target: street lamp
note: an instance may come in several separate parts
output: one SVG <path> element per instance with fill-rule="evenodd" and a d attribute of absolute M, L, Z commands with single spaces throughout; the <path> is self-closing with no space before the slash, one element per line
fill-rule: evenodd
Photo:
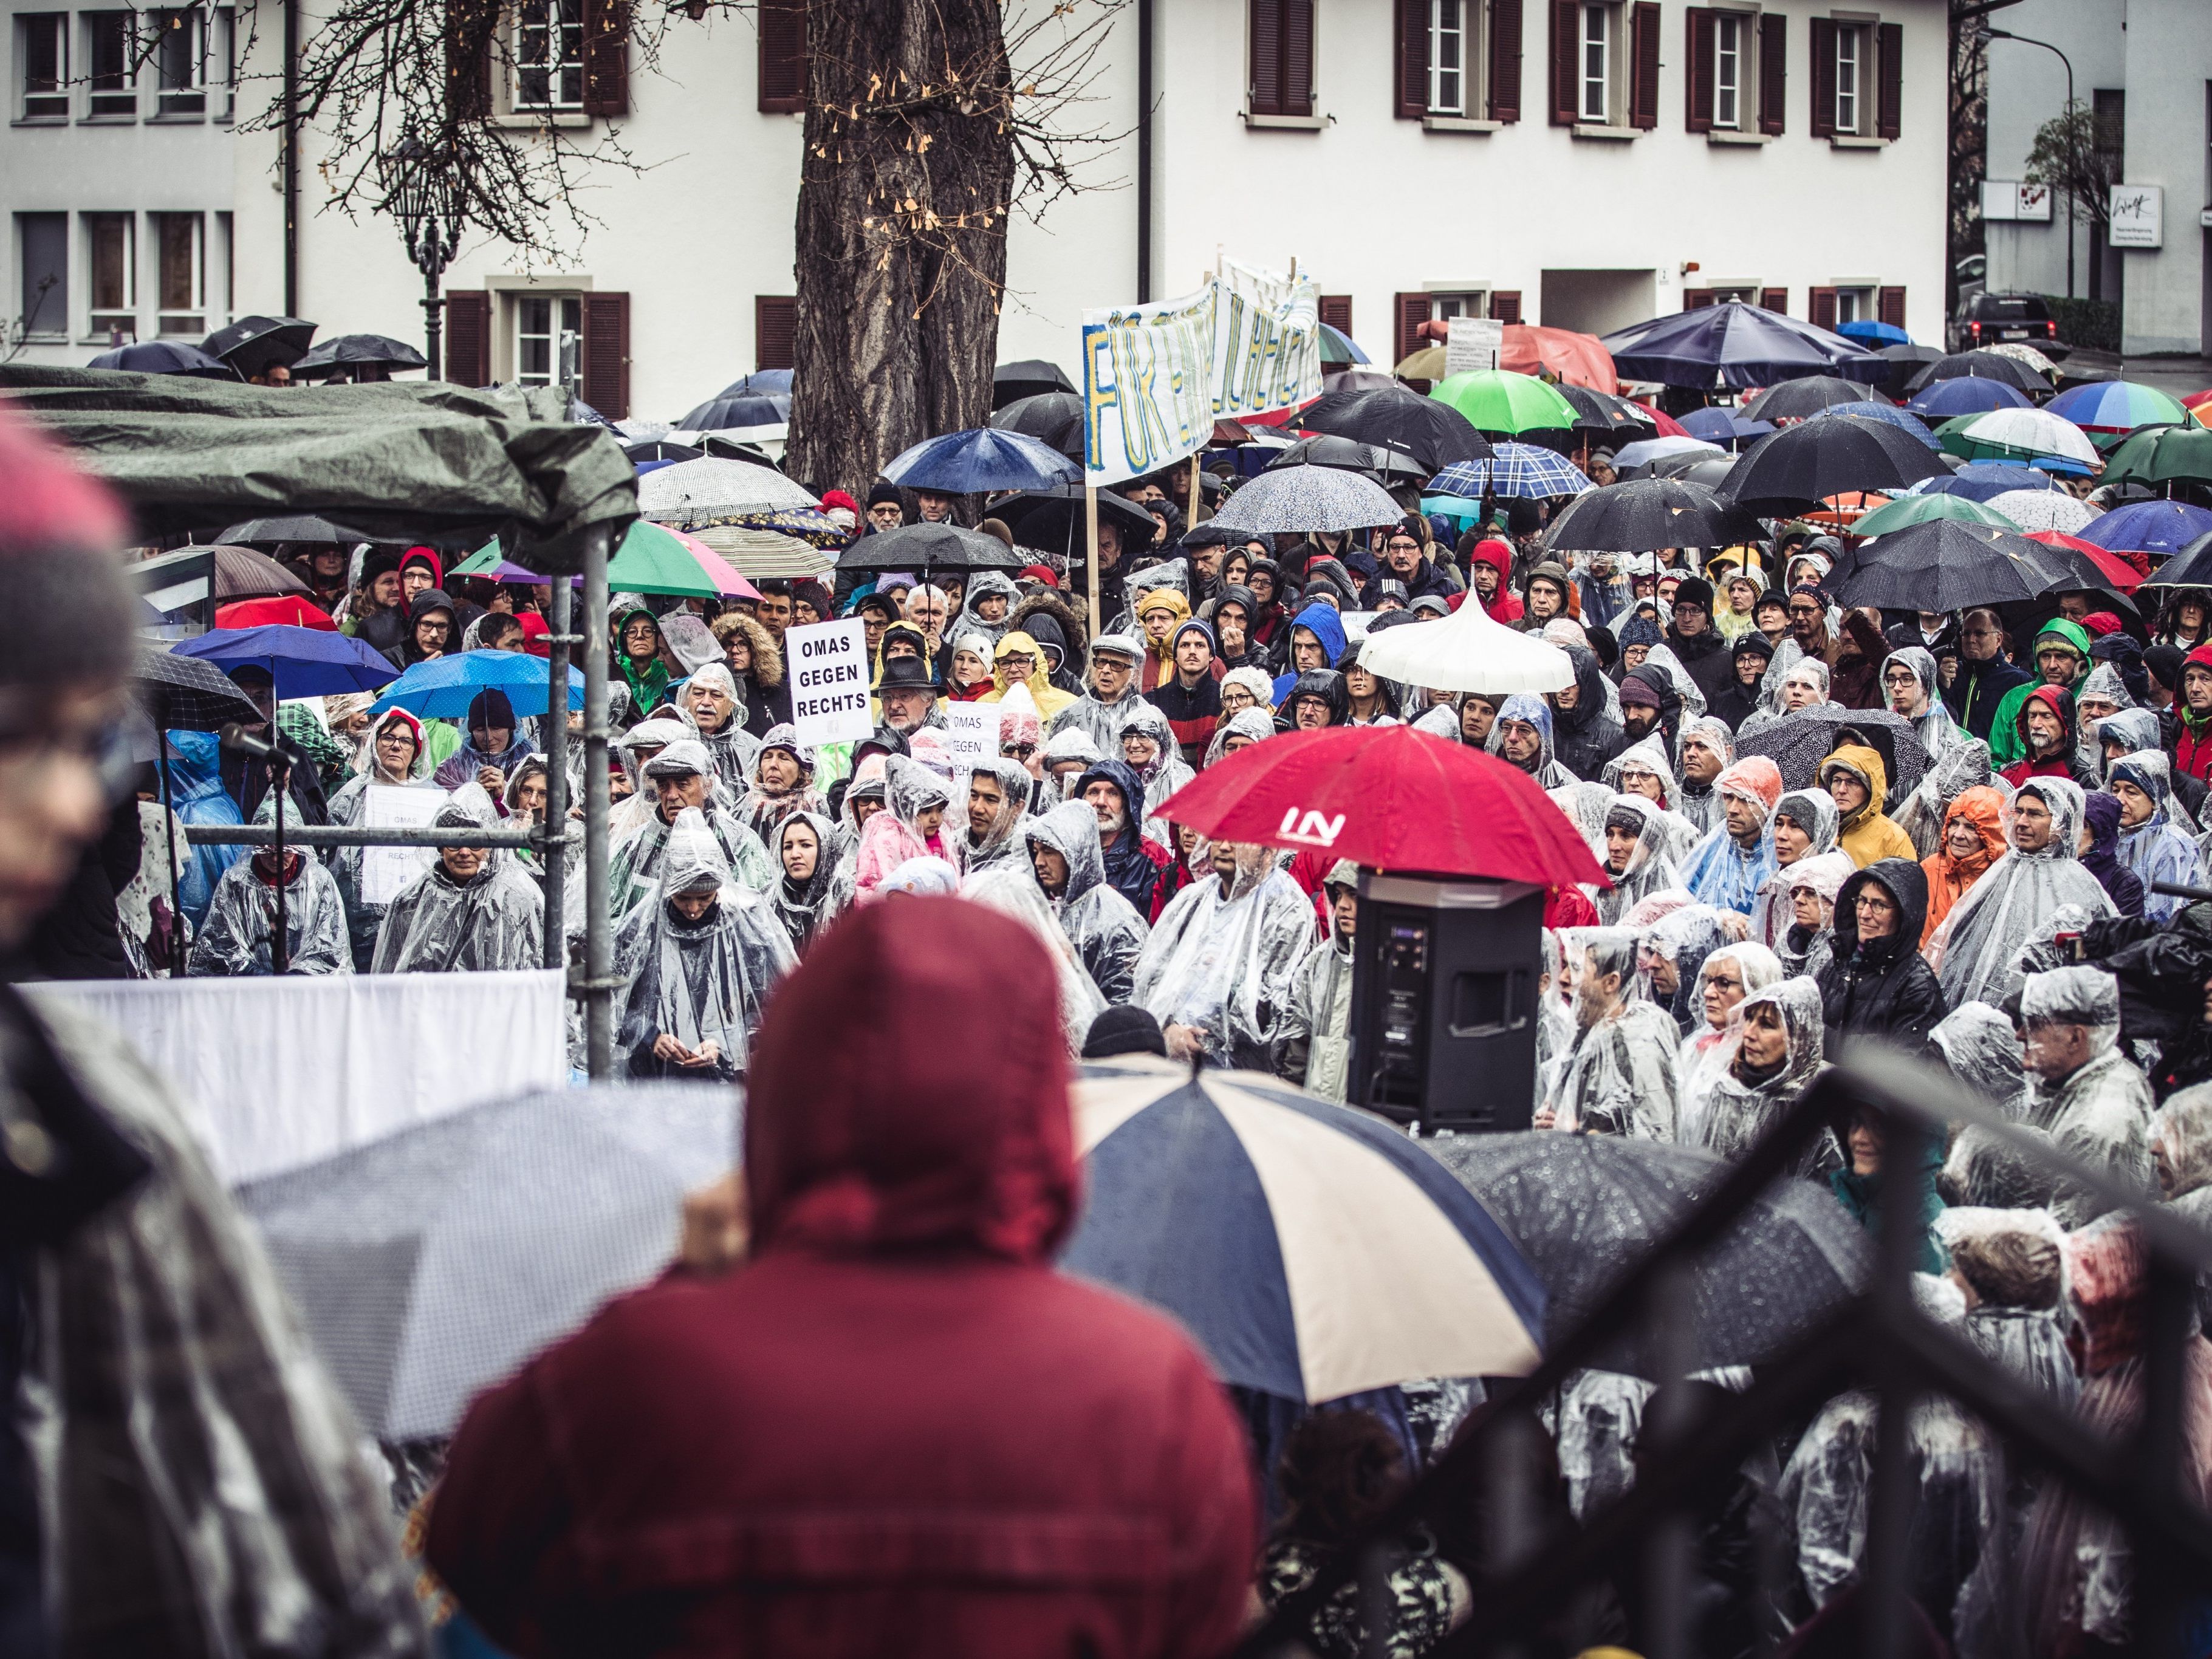
<path fill-rule="evenodd" d="M 456 254 L 464 216 L 444 198 L 447 179 L 430 150 L 411 136 L 404 140 L 390 159 L 389 204 L 397 217 L 410 261 L 424 275 L 428 379 L 441 380 L 441 277 Z"/>
<path fill-rule="evenodd" d="M 1988 31 L 1988 38 L 2007 40 L 2042 47 L 2059 57 L 2065 70 L 2067 82 L 2065 113 L 2069 121 L 2075 104 L 2074 81 L 2070 60 L 2062 50 L 2049 42 L 2021 36 L 2004 29 L 1992 28 Z M 2066 218 L 2067 295 L 2069 300 L 2075 296 L 2075 197 L 2070 184 L 2066 191 Z"/>

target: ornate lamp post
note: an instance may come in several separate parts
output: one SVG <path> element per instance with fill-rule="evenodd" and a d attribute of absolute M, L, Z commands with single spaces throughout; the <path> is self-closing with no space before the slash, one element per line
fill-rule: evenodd
<path fill-rule="evenodd" d="M 441 279 L 456 253 L 462 227 L 462 216 L 447 198 L 447 181 L 434 154 L 417 139 L 409 136 L 389 159 L 392 182 L 387 202 L 398 220 L 410 261 L 424 275 L 425 290 L 422 304 L 426 314 L 428 379 L 442 379 L 441 355 L 442 329 Z"/>

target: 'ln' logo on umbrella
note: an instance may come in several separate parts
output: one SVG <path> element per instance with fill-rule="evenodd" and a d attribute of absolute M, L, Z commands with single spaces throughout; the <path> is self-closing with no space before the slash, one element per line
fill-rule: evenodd
<path fill-rule="evenodd" d="M 1292 805 L 1285 811 L 1279 831 L 1283 839 L 1326 848 L 1334 847 L 1346 821 L 1346 814 L 1339 813 L 1330 819 L 1314 809 L 1304 810 Z"/>

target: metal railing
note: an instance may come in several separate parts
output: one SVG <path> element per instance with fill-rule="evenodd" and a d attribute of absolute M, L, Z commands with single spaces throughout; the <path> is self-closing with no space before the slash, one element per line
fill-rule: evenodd
<path fill-rule="evenodd" d="M 1298 1651 L 1313 1613 L 1347 1585 L 1355 1588 L 1371 1652 L 1389 1616 L 1381 1564 L 1395 1540 L 1474 1501 L 1488 1522 L 1471 1620 L 1432 1652 L 1458 1656 L 1515 1653 L 1585 1584 L 1613 1579 L 1621 1561 L 1638 1558 L 1649 1626 L 1639 1634 L 1645 1659 L 1698 1659 L 1690 1626 L 1691 1504 L 1712 1480 L 1843 1389 L 1862 1384 L 1876 1393 L 1882 1425 L 1903 1424 L 1917 1395 L 1946 1393 L 1975 1414 L 2012 1451 L 2122 1519 L 2136 1561 L 2133 1652 L 2159 1659 L 2178 1654 L 2183 1595 L 2212 1586 L 2212 1520 L 2179 1489 L 2187 1345 L 2196 1329 L 2195 1279 L 2212 1266 L 2212 1237 L 2118 1185 L 1970 1095 L 1948 1075 L 1878 1048 L 1863 1048 L 1821 1077 L 1609 1292 L 1530 1376 L 1499 1383 L 1425 1475 L 1248 1637 L 1237 1651 L 1248 1659 Z M 1877 1228 L 1872 1282 L 1790 1352 L 1759 1365 L 1752 1386 L 1706 1421 L 1681 1422 L 1667 1407 L 1690 1362 L 1689 1271 L 1830 1125 L 1863 1108 L 1885 1120 L 1885 1211 L 1919 1218 L 1933 1175 L 1921 1152 L 1950 1125 L 1975 1127 L 2140 1225 L 2149 1265 L 2144 1413 L 2136 1434 L 2109 1441 L 1917 1310 L 1912 1287 L 1923 1230 L 1916 1224 Z M 1670 1359 L 1640 1436 L 1635 1486 L 1563 1540 L 1531 1532 L 1530 1460 L 1519 1453 L 1536 1407 L 1639 1327 Z M 1917 1495 L 1907 1435 L 1878 1434 L 1859 1576 L 1866 1595 L 1859 1651 L 1871 1659 L 1901 1659 L 1912 1647 L 1910 1535 Z M 2016 1620 L 2021 1597 L 2004 1598 Z"/>

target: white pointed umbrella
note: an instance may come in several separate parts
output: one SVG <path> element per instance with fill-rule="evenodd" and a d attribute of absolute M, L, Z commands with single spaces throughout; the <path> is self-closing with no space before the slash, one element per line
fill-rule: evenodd
<path fill-rule="evenodd" d="M 1510 629 L 1490 617 L 1472 593 L 1455 612 L 1437 622 L 1402 625 L 1369 634 L 1361 647 L 1360 666 L 1382 677 L 1430 689 L 1474 692 L 1492 696 L 1559 691 L 1575 682 L 1574 668 L 1564 650 L 1534 635 Z"/>
<path fill-rule="evenodd" d="M 2012 520 L 2022 532 L 2054 531 L 2070 535 L 2077 534 L 2098 516 L 2097 510 L 2063 490 L 2031 490 L 2026 489 L 2006 491 L 1990 498 L 1984 505 Z"/>
<path fill-rule="evenodd" d="M 1237 489 L 1212 521 L 1225 530 L 1265 533 L 1338 532 L 1397 523 L 1405 512 L 1380 485 L 1361 474 L 1334 467 L 1299 465 L 1262 472 Z"/>
<path fill-rule="evenodd" d="M 819 501 L 799 484 L 772 468 L 730 459 L 710 457 L 654 469 L 639 480 L 640 512 L 649 515 L 682 513 L 689 516 L 757 514 L 819 507 Z"/>
<path fill-rule="evenodd" d="M 2102 459 L 2087 434 L 2071 422 L 2039 408 L 1993 410 L 1977 417 L 1960 430 L 1965 438 L 2002 446 L 2032 454 L 2047 454 L 2076 460 L 2094 467 L 2102 465 Z"/>

